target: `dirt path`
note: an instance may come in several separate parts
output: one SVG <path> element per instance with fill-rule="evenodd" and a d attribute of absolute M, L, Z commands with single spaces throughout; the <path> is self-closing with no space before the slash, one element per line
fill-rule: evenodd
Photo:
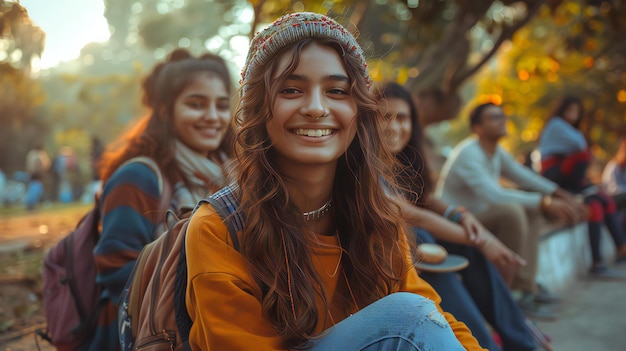
<path fill-rule="evenodd" d="M 65 234 L 75 226 L 77 222 L 89 209 L 89 205 L 69 205 L 67 206 L 51 208 L 47 210 L 40 210 L 35 212 L 15 215 L 11 216 L 5 215 L 0 215 L 0 246 L 4 246 L 13 241 L 18 240 L 24 240 L 35 243 L 42 242 L 49 242 L 54 240 Z"/>
<path fill-rule="evenodd" d="M 0 215 L 0 351 L 37 350 L 34 335 L 34 330 L 45 326 L 41 302 L 41 280 L 40 273 L 42 260 L 45 250 L 56 242 L 74 228 L 79 219 L 89 210 L 89 206 L 79 205 L 68 205 L 66 206 L 57 206 L 30 213 L 14 215 Z M 40 343 L 41 350 L 55 350 L 44 341 Z"/>

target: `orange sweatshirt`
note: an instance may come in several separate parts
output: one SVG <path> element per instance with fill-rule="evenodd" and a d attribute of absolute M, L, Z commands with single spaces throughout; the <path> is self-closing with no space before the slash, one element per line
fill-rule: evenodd
<path fill-rule="evenodd" d="M 262 294 L 260 287 L 253 281 L 245 266 L 244 259 L 233 247 L 226 226 L 210 205 L 206 204 L 199 208 L 192 218 L 188 228 L 186 242 L 188 273 L 188 282 L 186 298 L 187 309 L 193 322 L 190 334 L 190 345 L 193 350 L 280 350 L 281 338 L 263 317 L 260 301 Z M 318 236 L 320 245 L 312 248 L 313 259 L 322 281 L 323 288 L 327 295 L 330 312 L 322 310 L 322 303 L 319 309 L 319 322 L 315 332 L 320 332 L 332 326 L 331 319 L 336 323 L 348 317 L 341 306 L 336 306 L 331 303 L 340 299 L 333 299 L 335 288 L 339 281 L 345 279 L 340 267 L 335 273 L 340 254 L 336 237 Z M 412 269 L 399 284 L 398 291 L 413 292 L 433 300 L 448 321 L 461 344 L 468 350 L 483 350 L 465 325 L 454 318 L 451 314 L 443 312 L 439 306 L 441 299 L 431 286 L 419 277 L 415 269 Z"/>

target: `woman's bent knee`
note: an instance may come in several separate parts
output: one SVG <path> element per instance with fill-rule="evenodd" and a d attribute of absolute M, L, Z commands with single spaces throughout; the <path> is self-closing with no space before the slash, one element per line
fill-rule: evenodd
<path fill-rule="evenodd" d="M 438 312 L 435 303 L 431 300 L 418 294 L 406 292 L 398 292 L 389 295 L 377 301 L 368 307 L 383 310 L 390 318 L 406 320 L 409 319 L 418 319 L 422 316 L 428 315 L 434 311 Z"/>
<path fill-rule="evenodd" d="M 341 345 L 343 350 L 440 350 L 441 345 L 446 345 L 446 350 L 463 350 L 446 319 L 439 311 L 433 301 L 420 295 L 406 292 L 399 292 L 387 296 L 375 302 L 341 322 L 329 330 L 327 335 L 312 343 L 314 351 L 321 350 L 330 345 L 336 346 Z M 361 335 L 356 340 L 353 335 Z"/>

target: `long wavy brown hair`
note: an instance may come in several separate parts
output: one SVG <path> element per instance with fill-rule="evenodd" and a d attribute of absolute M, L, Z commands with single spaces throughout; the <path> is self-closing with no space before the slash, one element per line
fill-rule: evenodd
<path fill-rule="evenodd" d="M 185 49 L 176 49 L 169 55 L 165 61 L 156 65 L 143 81 L 143 104 L 151 110 L 150 114 L 144 117 L 118 139 L 109 145 L 98 164 L 98 169 L 102 180 L 106 182 L 121 164 L 134 157 L 141 156 L 146 156 L 154 160 L 158 165 L 166 179 L 171 183 L 181 180 L 188 183 L 176 163 L 174 151 L 174 145 L 176 138 L 173 119 L 173 110 L 176 99 L 198 74 L 204 72 L 209 72 L 217 76 L 224 84 L 230 95 L 231 91 L 231 80 L 226 63 L 220 56 L 208 53 L 196 58 Z M 232 157 L 232 128 L 229 128 L 217 152 L 223 152 Z"/>
<path fill-rule="evenodd" d="M 357 104 L 357 134 L 339 161 L 334 181 L 333 200 L 339 239 L 346 252 L 341 262 L 358 306 L 341 290 L 345 300 L 346 312 L 352 313 L 397 290 L 396 283 L 409 268 L 404 263 L 405 256 L 398 243 L 403 229 L 397 206 L 390 202 L 383 189 L 385 182 L 393 189 L 396 160 L 387 149 L 382 136 L 382 118 L 376 102 L 359 70 L 360 60 L 344 51 L 339 42 L 328 39 L 309 39 L 300 41 L 282 50 L 276 57 L 284 53 L 292 60 L 284 72 L 277 72 L 279 60 L 272 60 L 261 75 L 250 77 L 239 89 L 246 89 L 236 112 L 235 153 L 238 162 L 237 173 L 242 197 L 240 207 L 246 220 L 240 251 L 246 259 L 251 275 L 263 289 L 262 309 L 264 318 L 284 337 L 286 347 L 300 347 L 310 338 L 320 317 L 317 312 L 315 295 L 320 296 L 327 306 L 326 297 L 321 289 L 321 280 L 313 264 L 309 251 L 312 235 L 306 228 L 302 213 L 290 199 L 287 188 L 273 157 L 274 152 L 265 125 L 272 117 L 272 106 L 281 82 L 294 71 L 298 64 L 301 51 L 314 41 L 337 50 L 351 81 L 350 92 Z"/>

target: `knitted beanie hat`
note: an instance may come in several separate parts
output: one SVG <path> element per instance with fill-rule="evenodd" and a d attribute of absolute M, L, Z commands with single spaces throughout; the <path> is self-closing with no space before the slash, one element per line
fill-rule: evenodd
<path fill-rule="evenodd" d="M 241 73 L 241 84 L 247 81 L 250 76 L 258 74 L 260 69 L 273 60 L 279 51 L 305 38 L 325 38 L 334 39 L 343 45 L 346 54 L 355 56 L 361 61 L 360 72 L 368 85 L 371 84 L 363 51 L 352 34 L 342 26 L 332 19 L 320 14 L 308 12 L 300 12 L 282 16 L 270 25 L 255 35 L 251 43 L 247 58 Z"/>

